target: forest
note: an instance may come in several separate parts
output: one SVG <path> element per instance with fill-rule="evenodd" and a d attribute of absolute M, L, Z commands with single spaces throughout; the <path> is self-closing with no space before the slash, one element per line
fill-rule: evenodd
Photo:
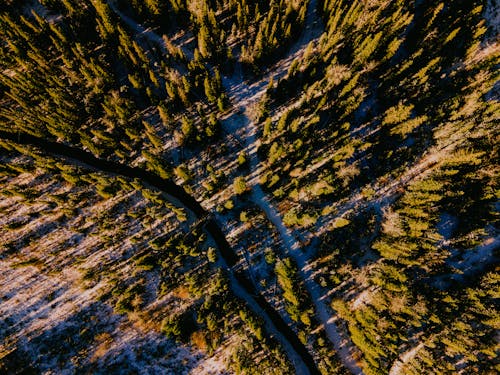
<path fill-rule="evenodd" d="M 496 0 L 269 0 L 5 0 L 0 3 L 0 317 L 0 373 L 11 374 L 381 374 L 495 374 L 499 372 L 499 247 L 500 2 Z"/>

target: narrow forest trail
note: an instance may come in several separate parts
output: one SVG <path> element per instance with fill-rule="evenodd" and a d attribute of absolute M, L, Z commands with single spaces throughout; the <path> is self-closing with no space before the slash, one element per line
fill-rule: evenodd
<path fill-rule="evenodd" d="M 256 151 L 258 146 L 257 127 L 250 114 L 252 107 L 262 98 L 271 80 L 275 82 L 285 77 L 293 61 L 302 57 L 310 42 L 318 41 L 323 31 L 322 23 L 317 8 L 318 0 L 310 0 L 306 14 L 305 27 L 297 42 L 290 47 L 288 54 L 276 63 L 259 79 L 252 82 L 245 81 L 240 63 L 237 63 L 233 76 L 222 76 L 222 83 L 233 105 L 233 110 L 228 113 L 223 124 L 229 134 L 243 130 L 243 140 L 249 160 L 252 173 L 248 182 L 251 189 L 251 199 L 265 214 L 278 231 L 282 242 L 284 253 L 295 261 L 305 285 L 315 307 L 317 317 L 323 326 L 328 337 L 338 354 L 343 364 L 354 374 L 362 373 L 353 356 L 354 350 L 353 345 L 348 337 L 342 337 L 335 322 L 334 312 L 326 301 L 322 298 L 323 293 L 312 277 L 313 270 L 308 264 L 309 258 L 300 250 L 301 246 L 300 242 L 285 225 L 279 211 L 274 207 L 258 182 L 258 178 L 262 169 Z M 164 40 L 153 31 L 145 28 L 118 10 L 112 0 L 107 0 L 110 7 L 129 27 L 139 34 L 165 49 Z"/>
<path fill-rule="evenodd" d="M 230 279 L 233 291 L 238 297 L 247 302 L 254 312 L 258 313 L 264 318 L 267 328 L 281 343 L 288 357 L 298 374 L 314 374 L 318 372 L 313 360 L 304 346 L 290 328 L 286 326 L 277 312 L 272 309 L 265 299 L 258 294 L 254 286 L 250 287 L 246 281 L 233 272 L 232 268 L 226 266 L 230 274 Z M 229 85 L 226 76 L 223 80 L 224 87 L 228 91 L 230 99 L 241 104 L 234 110 L 236 117 L 243 116 L 236 121 L 243 121 L 247 131 L 246 143 L 254 145 L 256 140 L 256 130 L 248 131 L 252 122 L 244 115 L 244 111 L 251 102 L 258 100 L 263 93 L 268 82 L 265 78 L 251 86 L 257 86 L 259 90 L 254 87 L 250 91 L 246 89 L 240 90 L 245 87 L 242 77 L 240 64 L 237 68 Z M 139 35 L 144 37 L 152 43 L 160 46 L 165 53 L 166 49 L 165 41 L 151 29 L 145 28 L 119 10 L 113 0 L 106 1 L 115 14 L 129 27 Z M 282 237 L 286 239 L 286 233 L 287 229 L 282 222 L 279 214 L 265 198 L 264 191 L 259 187 L 251 194 L 256 201 L 267 202 L 263 206 L 275 220 L 274 224 L 283 230 Z M 301 44 L 297 46 L 293 56 L 289 56 L 286 63 L 282 63 L 282 68 L 271 77 L 280 77 L 285 75 L 294 57 L 303 52 L 307 40 L 313 40 L 313 28 L 306 28 L 306 32 L 301 37 Z M 258 164 L 257 156 L 254 151 L 250 160 L 252 164 Z M 309 6 L 313 8 L 315 14 L 317 0 L 312 0 Z M 222 239 L 224 243 L 221 250 L 229 246 L 225 238 Z M 311 16 L 308 8 L 308 20 L 313 24 L 316 19 L 310 20 Z M 296 242 L 291 236 L 286 243 L 293 246 L 292 239 Z M 214 222 L 212 226 L 220 232 L 219 226 Z M 249 95 L 252 91 L 256 95 Z M 213 237 L 217 241 L 217 235 Z"/>
<path fill-rule="evenodd" d="M 308 6 L 304 28 L 299 38 L 289 49 L 288 53 L 263 73 L 259 78 L 252 81 L 246 81 L 243 76 L 241 65 L 237 62 L 233 76 L 223 76 L 223 84 L 226 91 L 236 109 L 244 109 L 249 108 L 260 100 L 265 92 L 270 81 L 276 82 L 281 78 L 285 77 L 294 60 L 300 59 L 304 54 L 309 43 L 318 41 L 323 32 L 322 22 L 317 10 L 318 0 L 310 0 Z"/>
<path fill-rule="evenodd" d="M 235 108 L 227 117 L 224 124 L 227 131 L 232 132 L 239 130 L 248 155 L 251 172 L 248 182 L 251 189 L 250 195 L 251 199 L 263 212 L 279 233 L 285 255 L 291 257 L 297 265 L 301 277 L 314 305 L 317 318 L 324 328 L 327 336 L 338 354 L 342 364 L 354 374 L 362 373 L 354 358 L 354 348 L 348 337 L 343 337 L 336 324 L 335 314 L 325 299 L 322 298 L 323 292 L 313 277 L 313 268 L 308 265 L 310 257 L 301 250 L 301 243 L 284 223 L 279 211 L 275 208 L 258 182 L 263 168 L 256 152 L 259 144 L 257 123 L 252 119 L 251 111 L 253 106 L 263 97 L 271 80 L 275 82 L 285 77 L 293 61 L 300 58 L 304 54 L 309 43 L 319 40 L 323 30 L 317 8 L 317 0 L 311 0 L 308 5 L 304 30 L 298 40 L 290 49 L 289 53 L 279 61 L 260 79 L 253 82 L 246 82 L 243 77 L 240 64 L 238 64 L 233 75 L 223 77 L 223 84 Z"/>
<path fill-rule="evenodd" d="M 107 0 L 107 3 L 113 12 L 129 27 L 134 30 L 137 36 L 143 37 L 147 39 L 154 44 L 160 46 L 163 50 L 163 52 L 166 52 L 166 48 L 165 43 L 162 37 L 160 36 L 150 28 L 146 28 L 131 18 L 127 16 L 122 12 L 118 8 L 114 0 Z"/>

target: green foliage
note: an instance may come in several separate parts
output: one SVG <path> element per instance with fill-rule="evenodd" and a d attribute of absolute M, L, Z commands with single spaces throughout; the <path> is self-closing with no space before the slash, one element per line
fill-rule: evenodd
<path fill-rule="evenodd" d="M 118 314 L 124 314 L 136 310 L 142 306 L 142 298 L 141 296 L 145 291 L 144 287 L 142 283 L 137 283 L 127 288 L 117 301 L 115 305 L 115 309 Z"/>
<path fill-rule="evenodd" d="M 241 151 L 238 155 L 238 164 L 239 166 L 243 166 L 247 164 L 248 163 L 247 159 L 247 155 L 245 151 Z"/>
<path fill-rule="evenodd" d="M 237 195 L 241 195 L 245 193 L 248 189 L 246 183 L 245 178 L 241 176 L 237 176 L 239 177 L 236 177 L 233 183 L 233 189 L 235 194 Z"/>
<path fill-rule="evenodd" d="M 265 259 L 266 263 L 270 265 L 274 265 L 276 262 L 276 257 L 274 251 L 270 248 L 266 248 L 264 252 L 265 252 Z"/>
<path fill-rule="evenodd" d="M 192 316 L 188 311 L 184 313 L 180 313 L 173 315 L 171 315 L 163 319 L 161 327 L 161 331 L 169 338 L 172 338 L 178 341 L 186 342 L 189 338 L 191 334 L 194 330 L 194 322 Z"/>
<path fill-rule="evenodd" d="M 233 200 L 230 199 L 228 200 L 224 203 L 224 208 L 228 210 L 230 210 L 234 208 L 234 204 Z"/>
<path fill-rule="evenodd" d="M 210 246 L 207 250 L 207 260 L 208 258 L 209 262 L 214 263 L 217 261 L 217 252 L 215 248 L 211 247 Z"/>
<path fill-rule="evenodd" d="M 307 326 L 311 325 L 310 316 L 310 311 L 307 310 L 306 303 L 306 294 L 300 281 L 299 282 L 298 271 L 293 261 L 289 258 L 285 258 L 276 262 L 274 270 L 277 278 L 278 283 L 283 291 L 283 297 L 286 302 L 286 309 L 293 321 L 300 321 Z"/>
<path fill-rule="evenodd" d="M 311 214 L 306 212 L 300 213 L 297 212 L 297 209 L 290 209 L 283 217 L 283 223 L 287 226 L 291 227 L 295 226 L 304 227 L 309 227 L 315 224 L 317 218 L 315 214 Z"/>
<path fill-rule="evenodd" d="M 184 183 L 186 183 L 190 181 L 192 179 L 191 174 L 189 170 L 186 166 L 182 165 L 180 165 L 174 169 L 174 173 L 176 174 L 178 178 L 182 179 Z"/>

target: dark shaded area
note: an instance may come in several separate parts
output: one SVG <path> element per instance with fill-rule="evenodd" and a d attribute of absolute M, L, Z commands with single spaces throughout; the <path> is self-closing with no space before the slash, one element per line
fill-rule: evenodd
<path fill-rule="evenodd" d="M 50 369 L 57 373 L 57 369 L 53 368 L 46 368 L 45 362 L 47 357 L 54 359 L 57 364 L 63 366 L 71 361 L 75 353 L 85 351 L 96 344 L 96 337 L 100 334 L 115 329 L 112 322 L 95 319 L 96 312 L 102 308 L 98 303 L 94 303 L 77 312 L 66 317 L 54 326 L 46 330 L 42 331 L 33 337 L 29 337 L 26 341 L 16 345 L 11 352 L 0 360 L 0 374 L 19 375 L 27 375 L 44 373 Z"/>

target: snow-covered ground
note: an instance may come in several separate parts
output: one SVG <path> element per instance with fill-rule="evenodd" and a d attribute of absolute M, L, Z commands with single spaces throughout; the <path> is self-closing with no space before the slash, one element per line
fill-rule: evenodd
<path fill-rule="evenodd" d="M 96 199 L 91 191 L 83 189 L 85 198 L 75 206 L 67 198 L 83 192 L 38 173 L 25 173 L 0 182 L 2 190 L 14 187 L 42 193 L 32 203 L 21 197 L 2 197 L 0 208 L 0 225 L 4 228 L 20 218 L 38 215 L 38 219 L 29 221 L 23 225 L 0 231 L 0 272 L 2 279 L 0 286 L 0 357 L 12 365 L 20 361 L 20 366 L 36 368 L 40 373 L 53 374 L 75 373 L 75 369 L 97 373 L 114 373 L 127 370 L 142 374 L 187 374 L 192 369 L 199 369 L 198 373 L 211 373 L 224 366 L 218 359 L 211 359 L 208 366 L 203 363 L 211 358 L 196 349 L 176 344 L 168 340 L 157 330 L 143 329 L 125 316 L 116 314 L 111 306 L 99 298 L 109 289 L 109 279 L 115 271 L 122 281 L 132 274 L 126 253 L 134 247 L 130 239 L 140 232 L 135 226 L 119 227 L 127 222 L 120 212 L 144 208 L 144 200 L 135 192 L 126 192 L 107 199 Z M 103 270 L 95 279 L 84 281 L 83 276 L 85 270 L 104 267 L 113 264 L 116 268 L 107 272 Z M 106 214 L 111 211 L 118 213 L 113 226 L 96 232 Z M 156 227 L 167 228 L 171 215 L 167 214 L 161 222 L 152 222 L 148 230 L 154 231 Z M 80 213 L 65 219 L 61 214 L 67 204 Z M 4 246 L 15 241 L 19 248 L 16 253 L 8 254 Z M 126 238 L 106 244 L 102 241 L 121 232 Z M 66 198 L 54 207 L 50 204 L 56 195 Z M 46 222 L 55 224 L 48 228 Z"/>
<path fill-rule="evenodd" d="M 498 235 L 495 237 L 488 237 L 479 245 L 472 249 L 464 251 L 460 251 L 455 249 L 451 250 L 451 256 L 447 259 L 446 263 L 458 272 L 451 275 L 446 276 L 447 281 L 459 281 L 466 280 L 467 277 L 473 275 L 490 264 L 499 260 L 500 240 L 500 236 Z"/>
<path fill-rule="evenodd" d="M 424 343 L 419 343 L 419 344 L 401 355 L 398 360 L 394 362 L 393 366 L 391 367 L 389 371 L 389 375 L 403 375 L 404 373 L 404 365 L 415 357 L 419 350 L 420 350 L 424 347 Z"/>

